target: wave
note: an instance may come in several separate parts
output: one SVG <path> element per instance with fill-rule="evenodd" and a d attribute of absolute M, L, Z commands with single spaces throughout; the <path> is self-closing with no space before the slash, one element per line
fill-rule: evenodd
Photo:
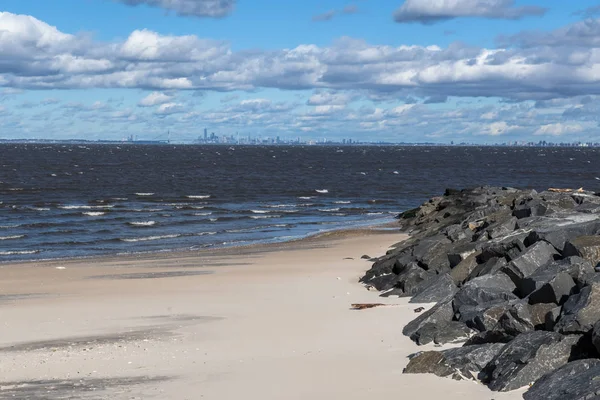
<path fill-rule="evenodd" d="M 316 192 L 319 193 L 323 194 L 328 193 L 330 192 L 326 189 L 315 189 Z"/>
<path fill-rule="evenodd" d="M 318 209 L 318 211 L 325 212 L 336 212 L 340 210 L 340 208 L 327 208 L 325 209 Z"/>
<path fill-rule="evenodd" d="M 21 224 L 16 224 L 14 225 L 0 225 L 0 229 L 7 229 L 16 228 L 22 226 Z"/>
<path fill-rule="evenodd" d="M 0 256 L 17 255 L 23 255 L 32 254 L 36 254 L 42 252 L 39 250 L 30 250 L 28 251 L 0 251 Z"/>
<path fill-rule="evenodd" d="M 207 199 L 211 197 L 211 195 L 187 195 L 186 198 L 191 199 Z"/>
<path fill-rule="evenodd" d="M 13 235 L 11 236 L 3 236 L 5 237 L 0 236 L 0 240 L 11 240 L 23 238 L 27 235 Z"/>
<path fill-rule="evenodd" d="M 140 221 L 138 222 L 129 222 L 126 224 L 133 226 L 141 226 L 145 227 L 152 226 L 156 224 L 156 221 Z"/>
<path fill-rule="evenodd" d="M 314 198 L 314 196 L 301 196 L 297 198 L 304 200 L 309 200 Z"/>
<path fill-rule="evenodd" d="M 77 209 L 103 209 L 112 208 L 115 206 L 113 205 L 99 205 L 95 206 L 85 205 L 63 205 L 58 207 L 60 209 L 70 210 Z"/>
<path fill-rule="evenodd" d="M 255 219 L 262 219 L 275 218 L 279 218 L 282 216 L 280 215 L 261 215 L 259 216 L 250 216 L 250 218 Z"/>
<path fill-rule="evenodd" d="M 334 201 L 334 204 L 351 204 L 351 201 Z"/>
<path fill-rule="evenodd" d="M 282 208 L 291 207 L 295 207 L 298 205 L 296 204 L 274 204 L 272 205 L 264 205 L 264 207 L 271 208 Z"/>
<path fill-rule="evenodd" d="M 96 217 L 97 216 L 101 216 L 107 214 L 104 212 L 84 212 L 81 214 L 88 216 Z"/>
<path fill-rule="evenodd" d="M 129 238 L 121 238 L 118 240 L 125 242 L 132 242 L 149 241 L 165 239 L 177 238 L 183 236 L 180 234 L 171 234 L 169 235 L 149 236 L 145 237 Z"/>
<path fill-rule="evenodd" d="M 193 213 L 193 216 L 205 216 L 210 215 L 213 213 L 211 212 L 204 212 L 202 213 Z"/>
<path fill-rule="evenodd" d="M 253 213 L 258 214 L 266 214 L 272 211 L 264 210 L 249 210 Z"/>
<path fill-rule="evenodd" d="M 156 193 L 146 192 L 139 192 L 137 193 L 133 193 L 137 196 L 151 196 L 155 194 Z"/>

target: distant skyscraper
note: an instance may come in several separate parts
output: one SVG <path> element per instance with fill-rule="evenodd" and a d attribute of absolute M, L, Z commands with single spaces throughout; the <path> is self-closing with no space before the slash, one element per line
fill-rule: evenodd
<path fill-rule="evenodd" d="M 207 128 L 204 128 L 204 141 L 207 141 L 208 137 L 208 133 Z"/>

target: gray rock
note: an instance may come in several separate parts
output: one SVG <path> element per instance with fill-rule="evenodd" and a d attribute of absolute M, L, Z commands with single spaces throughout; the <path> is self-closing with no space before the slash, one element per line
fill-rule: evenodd
<path fill-rule="evenodd" d="M 500 303 L 518 299 L 518 297 L 512 293 L 516 288 L 513 282 L 504 273 L 499 273 L 492 275 L 487 275 L 479 277 L 467 282 L 456 294 L 453 302 L 455 310 L 459 311 L 464 306 L 475 306 L 492 303 Z"/>
<path fill-rule="evenodd" d="M 517 224 L 517 218 L 509 216 L 507 220 L 499 221 L 495 223 L 490 225 L 486 230 L 487 234 L 490 239 L 495 239 L 504 237 L 508 235 L 513 232 L 516 228 Z"/>
<path fill-rule="evenodd" d="M 409 338 L 419 345 L 424 345 L 433 342 L 436 344 L 441 344 L 463 342 L 472 336 L 475 332 L 463 323 L 456 321 L 442 321 L 438 323 L 428 323 L 424 325 Z"/>
<path fill-rule="evenodd" d="M 464 260 L 471 255 L 477 252 L 475 243 L 469 243 L 457 246 L 448 252 L 448 259 L 450 264 L 450 268 L 456 267 L 460 262 Z"/>
<path fill-rule="evenodd" d="M 464 343 L 464 346 L 481 345 L 481 344 L 496 343 L 504 344 L 509 342 L 513 340 L 515 336 L 510 335 L 505 332 L 497 331 L 484 331 L 476 334 L 472 336 Z"/>
<path fill-rule="evenodd" d="M 553 303 L 538 303 L 530 306 L 529 309 L 531 316 L 531 321 L 533 324 L 535 330 L 552 330 L 558 314 L 555 317 L 554 310 L 558 307 Z M 551 329 L 546 329 L 549 317 L 552 321 Z M 560 308 L 558 308 L 558 312 L 560 312 Z"/>
<path fill-rule="evenodd" d="M 480 379 L 495 391 L 511 391 L 529 385 L 544 375 L 562 366 L 568 362 L 573 348 L 581 337 L 575 336 L 563 336 L 554 332 L 535 331 L 519 335 L 512 341 L 505 345 L 500 351 L 480 373 Z"/>
<path fill-rule="evenodd" d="M 593 282 L 589 286 L 585 286 L 580 293 L 572 296 L 564 303 L 560 317 L 554 328 L 555 331 L 566 334 L 579 333 L 585 333 L 589 332 L 597 321 L 600 320 L 600 283 Z"/>
<path fill-rule="evenodd" d="M 450 275 L 456 285 L 462 284 L 468 278 L 471 273 L 478 265 L 477 261 L 477 257 L 482 253 L 477 252 L 470 255 L 465 259 L 463 260 L 451 270 Z"/>
<path fill-rule="evenodd" d="M 600 236 L 581 236 L 574 239 L 570 239 L 565 245 L 563 253 L 564 256 L 578 256 L 591 262 L 595 267 L 600 261 Z"/>
<path fill-rule="evenodd" d="M 435 278 L 433 278 L 420 286 L 415 296 L 411 298 L 410 303 L 430 303 L 442 301 L 451 298 L 458 290 L 458 289 L 450 275 L 446 274 L 442 274 Z"/>
<path fill-rule="evenodd" d="M 597 321 L 594 325 L 592 331 L 592 336 L 591 338 L 593 346 L 595 347 L 599 354 L 600 354 L 600 321 Z"/>
<path fill-rule="evenodd" d="M 435 324 L 445 321 L 451 321 L 454 313 L 452 307 L 452 303 L 449 299 L 448 301 L 438 303 L 429 310 L 420 315 L 415 319 L 408 323 L 403 329 L 402 333 L 406 336 L 410 337 L 413 335 L 426 324 L 430 323 Z"/>
<path fill-rule="evenodd" d="M 600 360 L 596 359 L 584 359 L 568 363 L 538 379 L 522 397 L 526 400 L 592 400 L 597 399 L 600 395 L 600 366 Z"/>
<path fill-rule="evenodd" d="M 502 344 L 484 344 L 484 345 L 455 348 L 443 351 L 428 351 L 415 354 L 410 360 L 403 373 L 432 373 L 441 377 L 450 377 L 457 380 L 466 379 L 471 379 L 486 365 L 495 357 L 504 345 Z"/>
<path fill-rule="evenodd" d="M 530 236 L 530 231 L 526 230 L 517 230 L 504 237 L 492 240 L 488 242 L 480 243 L 478 249 L 481 250 L 481 254 L 477 260 L 482 263 L 492 258 L 503 258 L 510 260 L 516 258 L 526 250 L 525 240 Z"/>
<path fill-rule="evenodd" d="M 450 270 L 450 263 L 447 254 L 449 249 L 451 248 L 452 242 L 443 235 L 439 234 L 434 236 L 423 239 L 413 248 L 413 256 L 417 259 L 420 266 L 427 270 L 442 272 L 446 272 Z"/>
<path fill-rule="evenodd" d="M 547 276 L 538 277 L 539 279 L 535 285 L 540 287 L 529 294 L 528 299 L 530 304 L 545 303 L 555 303 L 559 305 L 565 302 L 576 289 L 576 285 L 571 276 L 566 273 L 562 272 L 554 276 Z"/>
<path fill-rule="evenodd" d="M 559 255 L 556 251 L 553 246 L 545 242 L 537 242 L 530 247 L 520 256 L 510 262 L 507 267 L 503 268 L 503 271 L 516 283 L 534 273 L 538 268 L 551 262 Z"/>
<path fill-rule="evenodd" d="M 496 273 L 500 271 L 507 266 L 507 262 L 506 262 L 505 258 L 492 258 L 481 264 L 477 265 L 472 271 L 469 276 L 469 280 L 485 275 L 491 275 Z"/>

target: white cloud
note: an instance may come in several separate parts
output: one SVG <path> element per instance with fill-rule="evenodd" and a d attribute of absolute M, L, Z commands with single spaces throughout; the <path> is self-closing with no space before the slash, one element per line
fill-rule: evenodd
<path fill-rule="evenodd" d="M 223 17 L 233 12 L 237 0 L 113 0 L 131 6 L 146 5 L 152 7 L 162 8 L 166 10 L 174 11 L 179 15 L 183 16 L 204 17 L 212 17 L 214 18 Z"/>
<path fill-rule="evenodd" d="M 549 124 L 540 126 L 533 134 L 537 136 L 559 136 L 571 134 L 583 132 L 584 128 L 580 124 L 576 123 L 564 123 L 556 122 L 558 123 Z"/>
<path fill-rule="evenodd" d="M 171 102 L 174 97 L 161 92 L 152 92 L 139 101 L 138 105 L 142 107 L 149 107 Z"/>
<path fill-rule="evenodd" d="M 539 16 L 544 14 L 546 10 L 542 7 L 530 6 L 514 7 L 514 0 L 405 0 L 401 7 L 395 12 L 394 17 L 397 22 L 416 22 L 424 24 L 429 24 L 451 19 L 462 17 L 479 17 L 499 19 L 519 19 L 528 16 Z"/>
<path fill-rule="evenodd" d="M 157 115 L 161 115 L 163 116 L 170 115 L 178 113 L 183 113 L 187 111 L 187 109 L 184 104 L 179 103 L 175 103 L 171 102 L 173 103 L 165 103 L 160 105 L 154 112 Z"/>

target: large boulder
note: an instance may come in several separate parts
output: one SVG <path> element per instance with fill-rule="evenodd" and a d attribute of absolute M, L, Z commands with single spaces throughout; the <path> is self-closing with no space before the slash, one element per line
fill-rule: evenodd
<path fill-rule="evenodd" d="M 454 307 L 457 312 L 460 312 L 461 308 L 465 306 L 476 306 L 493 303 L 500 303 L 518 299 L 518 297 L 512 293 L 516 288 L 514 284 L 507 275 L 500 273 L 492 275 L 487 275 L 470 280 L 458 291 L 453 300 Z"/>
<path fill-rule="evenodd" d="M 411 358 L 403 373 L 432 373 L 441 377 L 451 377 L 458 380 L 465 379 L 473 379 L 479 372 L 486 365 L 494 358 L 503 347 L 503 344 L 483 344 L 485 345 L 472 346 L 455 348 L 443 351 L 430 351 L 418 353 Z"/>
<path fill-rule="evenodd" d="M 579 340 L 579 336 L 564 336 L 554 332 L 536 331 L 521 334 L 503 347 L 500 351 L 480 373 L 480 379 L 495 391 L 511 391 L 529 385 L 544 375 L 565 364 L 569 361 L 573 348 Z"/>
<path fill-rule="evenodd" d="M 555 250 L 553 246 L 546 242 L 541 241 L 534 244 L 525 251 L 518 257 L 513 260 L 502 270 L 518 285 L 521 280 L 530 276 L 540 267 L 554 261 L 555 257 L 559 257 L 559 253 Z"/>
<path fill-rule="evenodd" d="M 464 323 L 456 321 L 442 321 L 437 323 L 427 323 L 417 330 L 410 338 L 419 345 L 424 345 L 433 342 L 436 344 L 441 344 L 463 342 L 471 337 L 475 332 L 464 324 Z"/>
<path fill-rule="evenodd" d="M 411 298 L 410 303 L 433 303 L 449 299 L 458 291 L 458 289 L 452 278 L 447 274 L 442 274 L 425 282 L 419 287 L 415 295 Z"/>
<path fill-rule="evenodd" d="M 600 396 L 600 364 L 600 360 L 596 359 L 585 359 L 570 362 L 551 372 L 538 379 L 522 397 L 526 400 L 597 400 Z"/>
<path fill-rule="evenodd" d="M 586 333 L 592 330 L 593 326 L 600 318 L 600 283 L 593 282 L 589 285 L 584 287 L 579 294 L 571 296 L 563 305 L 560 318 L 553 329 L 558 332 L 567 334 L 580 333 Z"/>
<path fill-rule="evenodd" d="M 591 262 L 595 266 L 600 263 L 600 236 L 581 236 L 570 240 L 566 243 L 563 252 L 564 256 L 578 256 Z"/>
<path fill-rule="evenodd" d="M 454 313 L 451 299 L 437 304 L 427 311 L 423 313 L 418 317 L 407 324 L 402 331 L 403 335 L 411 337 L 420 329 L 425 325 L 429 323 L 436 324 L 446 321 L 451 321 Z"/>

